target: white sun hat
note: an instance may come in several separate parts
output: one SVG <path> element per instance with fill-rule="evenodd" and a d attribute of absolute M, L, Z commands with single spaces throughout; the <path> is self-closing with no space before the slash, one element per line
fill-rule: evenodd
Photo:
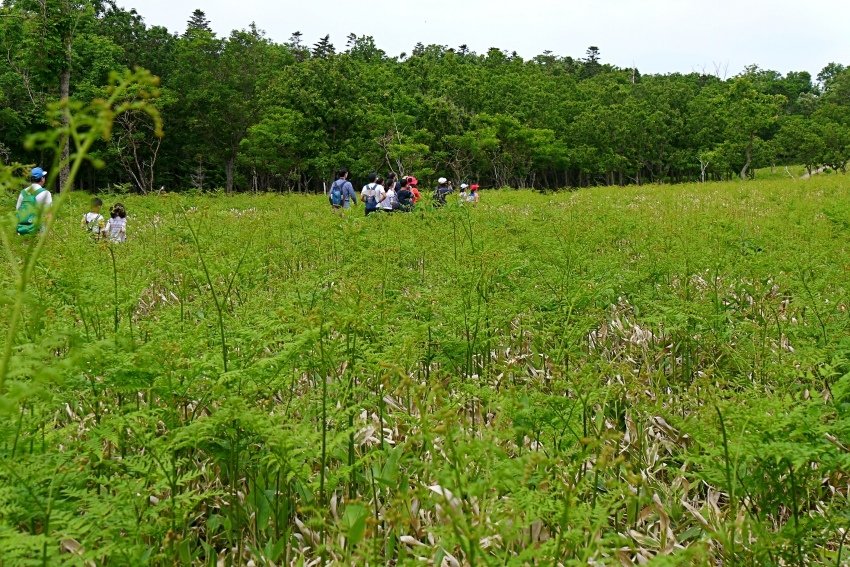
<path fill-rule="evenodd" d="M 447 179 L 445 177 L 441 177 L 438 179 L 438 183 L 440 184 L 444 184 L 447 183 Z"/>

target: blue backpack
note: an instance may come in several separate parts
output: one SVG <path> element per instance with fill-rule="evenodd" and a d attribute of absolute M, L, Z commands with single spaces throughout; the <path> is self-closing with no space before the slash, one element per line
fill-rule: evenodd
<path fill-rule="evenodd" d="M 330 199 L 332 206 L 337 207 L 341 207 L 343 203 L 343 191 L 338 179 L 332 186 L 330 192 Z"/>
<path fill-rule="evenodd" d="M 377 209 L 378 205 L 376 194 L 377 183 L 372 183 L 369 187 L 371 194 L 367 195 L 366 204 L 366 210 L 373 211 Z"/>

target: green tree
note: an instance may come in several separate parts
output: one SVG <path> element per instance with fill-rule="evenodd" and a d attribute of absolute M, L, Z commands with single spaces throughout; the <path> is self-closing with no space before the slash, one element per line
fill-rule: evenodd
<path fill-rule="evenodd" d="M 814 125 L 812 120 L 797 116 L 790 116 L 783 120 L 779 131 L 773 142 L 775 153 L 781 162 L 789 164 L 803 164 L 810 175 L 823 161 L 826 149 L 821 130 Z"/>
<path fill-rule="evenodd" d="M 207 18 L 205 12 L 199 9 L 195 9 L 187 23 L 187 27 L 185 33 L 186 37 L 196 32 L 212 33 L 212 30 L 210 26 L 210 22 Z"/>
<path fill-rule="evenodd" d="M 817 79 L 823 90 L 829 90 L 830 87 L 833 80 L 842 74 L 846 69 L 845 65 L 839 63 L 831 62 L 821 70 L 817 76 Z"/>
<path fill-rule="evenodd" d="M 730 83 L 725 97 L 718 101 L 720 106 L 720 119 L 725 127 L 725 140 L 721 145 L 733 163 L 741 164 L 739 176 L 743 179 L 747 178 L 758 150 L 762 149 L 764 139 L 778 119 L 780 110 L 787 100 L 781 95 L 770 95 L 759 92 L 747 77 L 738 77 Z M 741 156 L 741 160 L 732 156 Z"/>
<path fill-rule="evenodd" d="M 326 35 L 319 40 L 314 46 L 312 53 L 313 57 L 323 58 L 327 58 L 334 55 L 336 52 L 335 48 L 330 41 L 330 35 Z"/>
<path fill-rule="evenodd" d="M 30 100 L 41 112 L 47 100 L 57 98 L 67 108 L 71 94 L 71 81 L 75 43 L 80 33 L 94 23 L 96 15 L 103 11 L 103 3 L 97 0 L 7 0 L 4 4 L 4 16 L 19 20 L 21 25 L 17 32 L 17 42 L 10 53 L 10 65 L 17 70 L 30 92 Z M 67 140 L 61 146 L 60 162 L 68 164 L 69 145 Z M 61 167 L 59 175 L 59 186 L 65 186 L 69 173 L 67 165 Z M 62 113 L 63 124 L 67 127 L 68 111 Z"/>

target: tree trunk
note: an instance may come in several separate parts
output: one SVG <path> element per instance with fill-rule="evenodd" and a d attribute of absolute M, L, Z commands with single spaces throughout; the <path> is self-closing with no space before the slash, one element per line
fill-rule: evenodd
<path fill-rule="evenodd" d="M 70 92 L 70 61 L 68 61 L 66 68 L 61 71 L 60 78 L 60 100 L 64 107 L 62 115 L 62 121 L 64 129 L 68 127 L 70 120 L 70 116 L 68 107 Z M 64 188 L 67 181 L 70 175 L 70 167 L 68 162 L 70 153 L 70 138 L 66 135 L 62 139 L 61 157 L 62 163 L 59 175 L 59 184 L 60 190 Z"/>
<path fill-rule="evenodd" d="M 232 193 L 233 189 L 233 177 L 235 158 L 231 157 L 226 160 L 226 190 L 227 194 Z"/>
<path fill-rule="evenodd" d="M 752 141 L 747 145 L 746 152 L 746 160 L 744 165 L 740 173 L 741 180 L 746 180 L 747 174 L 752 161 Z"/>

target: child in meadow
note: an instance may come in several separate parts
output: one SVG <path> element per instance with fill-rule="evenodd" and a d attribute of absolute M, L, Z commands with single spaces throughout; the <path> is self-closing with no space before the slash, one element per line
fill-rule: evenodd
<path fill-rule="evenodd" d="M 126 242 L 126 211 L 124 207 L 121 203 L 116 203 L 111 209 L 110 213 L 111 217 L 107 223 L 104 231 L 107 237 L 113 242 Z"/>
<path fill-rule="evenodd" d="M 96 239 L 105 233 L 106 222 L 104 218 L 100 213 L 103 203 L 101 199 L 94 197 L 91 202 L 91 210 L 82 217 L 81 226 Z"/>

